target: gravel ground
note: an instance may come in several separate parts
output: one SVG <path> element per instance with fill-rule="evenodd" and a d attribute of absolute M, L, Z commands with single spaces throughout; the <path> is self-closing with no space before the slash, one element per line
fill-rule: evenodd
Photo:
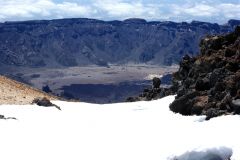
<path fill-rule="evenodd" d="M 40 91 L 29 86 L 18 82 L 7 78 L 3 76 L 0 76 L 0 104 L 17 104 L 22 105 L 27 104 L 31 104 L 34 98 L 39 97 L 46 97 L 52 100 L 56 100 L 57 98 Z"/>

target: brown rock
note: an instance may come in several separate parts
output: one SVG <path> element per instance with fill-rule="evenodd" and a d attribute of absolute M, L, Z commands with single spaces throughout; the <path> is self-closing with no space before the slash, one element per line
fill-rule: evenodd
<path fill-rule="evenodd" d="M 208 96 L 199 96 L 195 98 L 193 107 L 192 108 L 192 114 L 200 115 L 206 106 L 208 102 Z"/>

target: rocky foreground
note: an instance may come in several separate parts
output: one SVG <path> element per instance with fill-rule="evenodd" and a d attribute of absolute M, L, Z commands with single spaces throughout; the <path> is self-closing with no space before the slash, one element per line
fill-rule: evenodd
<path fill-rule="evenodd" d="M 200 55 L 196 57 L 184 56 L 180 64 L 179 70 L 173 74 L 172 85 L 170 88 L 159 88 L 160 84 L 158 79 L 153 80 L 153 89 L 147 89 L 138 97 L 128 99 L 128 101 L 145 100 L 150 100 L 160 98 L 172 94 L 176 94 L 174 102 L 170 105 L 170 109 L 174 112 L 183 114 L 184 115 L 207 115 L 207 119 L 221 115 L 232 114 L 240 114 L 240 27 L 236 27 L 234 32 L 226 35 L 214 36 L 209 36 L 202 40 L 200 44 L 201 51 Z"/>
<path fill-rule="evenodd" d="M 174 74 L 174 82 L 177 83 L 177 95 L 175 101 L 170 105 L 170 109 L 175 112 L 180 113 L 184 115 L 190 115 L 195 114 L 199 115 L 203 114 L 208 116 L 209 118 L 225 114 L 240 114 L 240 27 L 237 27 L 235 32 L 229 34 L 224 36 L 214 36 L 208 37 L 202 40 L 200 44 L 201 53 L 198 57 L 192 58 L 185 56 L 180 64 L 180 68 L 178 72 Z"/>

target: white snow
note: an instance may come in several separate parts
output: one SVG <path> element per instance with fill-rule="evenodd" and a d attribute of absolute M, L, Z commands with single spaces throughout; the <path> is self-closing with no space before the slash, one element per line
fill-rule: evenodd
<path fill-rule="evenodd" d="M 239 127 L 240 121 L 240 116 L 224 116 L 205 121 L 203 116 L 189 116 L 187 117 L 172 113 L 169 109 L 168 105 L 173 101 L 174 96 L 170 96 L 159 100 L 148 102 L 125 103 L 101 105 L 83 103 L 63 102 L 59 101 L 53 102 L 62 107 L 62 112 L 55 108 L 32 106 L 0 106 L 0 113 L 8 117 L 15 117 L 19 120 L 0 120 L 0 159 L 7 160 L 108 160 L 209 160 L 212 158 L 225 159 L 232 155 L 231 160 L 240 160 L 240 131 Z"/>

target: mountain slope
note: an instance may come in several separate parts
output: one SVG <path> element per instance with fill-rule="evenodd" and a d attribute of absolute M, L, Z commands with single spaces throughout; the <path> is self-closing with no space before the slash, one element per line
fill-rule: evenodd
<path fill-rule="evenodd" d="M 29 86 L 18 82 L 10 79 L 3 76 L 0 76 L 0 104 L 31 104 L 34 99 L 38 97 L 46 97 L 50 99 L 54 100 L 58 99 L 56 97 L 52 96 L 33 88 Z"/>
<path fill-rule="evenodd" d="M 26 66 L 29 67 L 49 67 L 93 65 L 92 64 L 105 66 L 109 63 L 146 63 L 162 65 L 170 65 L 179 62 L 182 56 L 187 53 L 191 55 L 198 53 L 198 45 L 201 38 L 208 34 L 218 34 L 232 31 L 234 27 L 240 23 L 240 21 L 234 20 L 230 20 L 226 25 L 221 25 L 195 21 L 188 23 L 184 22 L 180 23 L 170 22 L 150 22 L 140 19 L 130 19 L 123 21 L 103 21 L 91 19 L 62 19 L 58 20 L 29 21 L 21 22 L 10 22 L 0 23 L 0 65 Z"/>

